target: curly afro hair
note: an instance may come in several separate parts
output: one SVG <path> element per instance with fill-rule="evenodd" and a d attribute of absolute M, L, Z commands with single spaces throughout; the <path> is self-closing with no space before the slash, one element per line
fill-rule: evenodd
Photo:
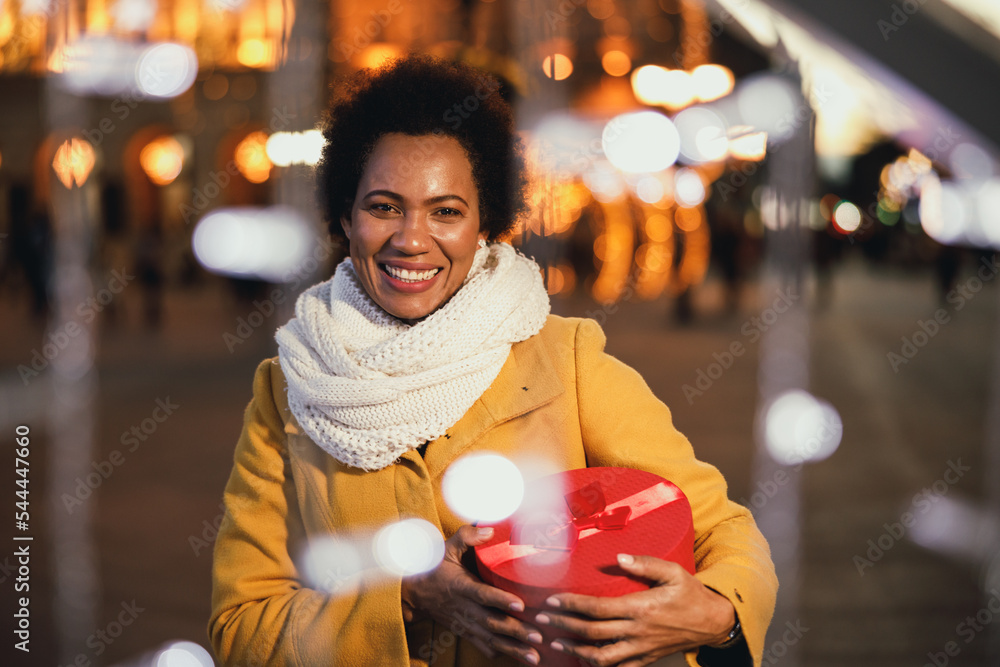
<path fill-rule="evenodd" d="M 460 63 L 453 63 L 425 55 L 411 55 L 390 62 L 375 70 L 361 70 L 349 78 L 344 86 L 334 94 L 324 116 L 322 128 L 325 144 L 316 171 L 316 188 L 320 206 L 334 238 L 345 238 L 340 222 L 342 216 L 349 216 L 358 185 L 369 156 L 378 140 L 387 133 L 400 133 L 414 136 L 453 137 L 464 147 L 471 164 L 473 178 L 478 191 L 481 229 L 487 230 L 489 240 L 496 240 L 512 228 L 519 215 L 526 210 L 526 172 L 522 143 L 515 131 L 512 110 L 500 95 L 500 84 L 489 74 Z"/>

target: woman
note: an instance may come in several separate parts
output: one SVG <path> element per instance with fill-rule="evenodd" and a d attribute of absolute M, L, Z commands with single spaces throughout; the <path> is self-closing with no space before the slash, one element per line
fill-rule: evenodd
<path fill-rule="evenodd" d="M 747 510 L 727 500 L 725 482 L 716 469 L 695 459 L 688 441 L 673 428 L 669 412 L 635 372 L 603 352 L 604 335 L 594 321 L 552 317 L 537 265 L 499 241 L 525 207 L 524 167 L 510 111 L 489 79 L 469 68 L 412 56 L 372 73 L 359 74 L 346 94 L 333 102 L 325 126 L 326 146 L 316 179 L 332 234 L 346 238 L 351 256 L 338 266 L 333 278 L 306 291 L 296 303 L 296 317 L 278 332 L 279 356 L 259 366 L 225 498 L 227 513 L 216 543 L 211 638 L 220 661 L 235 665 L 436 665 L 539 664 L 540 627 L 572 629 L 582 639 L 558 641 L 555 648 L 601 665 L 643 665 L 682 649 L 693 664 L 759 664 L 777 586 L 767 546 Z M 674 564 L 641 555 L 618 557 L 623 569 L 654 584 L 651 590 L 611 599 L 557 594 L 531 626 L 506 613 L 523 610 L 523 600 L 484 583 L 462 563 L 470 548 L 489 539 L 491 533 L 466 525 L 442 502 L 440 478 L 451 462 L 476 449 L 514 457 L 542 453 L 557 470 L 611 465 L 646 469 L 674 481 L 691 500 L 696 534 L 696 577 Z M 385 580 L 335 574 L 331 593 L 310 589 L 296 560 L 305 542 L 326 535 L 356 535 L 407 517 L 420 517 L 437 526 L 447 541 L 444 561 L 426 575 Z"/>

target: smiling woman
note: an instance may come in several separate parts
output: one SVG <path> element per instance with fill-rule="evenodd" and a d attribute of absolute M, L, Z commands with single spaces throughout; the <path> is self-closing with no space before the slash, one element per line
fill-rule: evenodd
<path fill-rule="evenodd" d="M 669 412 L 635 372 L 603 352 L 604 335 L 594 321 L 552 316 L 538 265 L 500 240 L 525 208 L 525 168 L 510 109 L 500 97 L 497 84 L 471 68 L 413 55 L 377 70 L 361 72 L 334 98 L 324 125 L 325 147 L 317 172 L 318 194 L 332 235 L 347 240 L 349 254 L 331 278 L 306 290 L 296 301 L 295 317 L 277 332 L 278 356 L 259 365 L 225 497 L 226 512 L 215 546 L 210 636 L 223 664 L 476 667 L 539 663 L 543 626 L 566 630 L 549 648 L 597 665 L 644 665 L 681 650 L 692 665 L 760 663 L 777 587 L 768 549 L 749 512 L 726 498 L 726 483 L 716 469 L 697 460 L 687 440 L 673 426 Z M 485 583 L 463 563 L 468 550 L 489 540 L 491 529 L 476 530 L 446 502 L 447 489 L 468 454 L 479 453 L 511 462 L 545 460 L 524 482 L 547 472 L 600 466 L 649 470 L 676 483 L 692 503 L 697 574 L 653 556 L 620 554 L 614 566 L 653 587 L 611 599 L 558 593 L 544 613 L 526 617 L 524 599 Z M 471 98 L 481 102 L 456 122 L 455 105 Z M 496 462 L 486 472 L 495 483 L 505 468 Z"/>

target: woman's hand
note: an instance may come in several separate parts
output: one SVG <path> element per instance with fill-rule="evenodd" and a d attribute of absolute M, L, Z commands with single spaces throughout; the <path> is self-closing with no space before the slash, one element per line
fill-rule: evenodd
<path fill-rule="evenodd" d="M 596 597 L 573 594 L 559 594 L 548 598 L 547 603 L 552 610 L 541 613 L 535 618 L 540 625 L 562 628 L 582 637 L 580 641 L 560 639 L 552 643 L 553 647 L 599 666 L 641 667 L 669 654 L 700 646 L 724 643 L 735 622 L 735 608 L 726 598 L 706 587 L 680 565 L 653 557 L 619 554 L 619 565 L 630 575 L 652 581 L 654 586 L 648 590 L 617 597 Z"/>
<path fill-rule="evenodd" d="M 469 640 L 491 659 L 499 652 L 529 664 L 538 665 L 539 655 L 528 643 L 541 644 L 542 637 L 538 630 L 509 615 L 508 611 L 523 612 L 524 602 L 515 595 L 485 584 L 462 565 L 461 558 L 469 548 L 488 541 L 492 536 L 492 528 L 477 529 L 467 525 L 462 527 L 446 542 L 444 559 L 437 568 L 426 574 L 403 579 L 402 592 L 404 620 L 408 622 L 413 620 L 415 612 L 426 613 L 447 626 L 452 632 Z"/>

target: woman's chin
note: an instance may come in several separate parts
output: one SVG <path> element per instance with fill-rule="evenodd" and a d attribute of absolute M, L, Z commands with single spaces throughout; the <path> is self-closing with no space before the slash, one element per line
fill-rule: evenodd
<path fill-rule="evenodd" d="M 402 299 L 383 304 L 379 304 L 387 313 L 409 324 L 413 324 L 425 318 L 436 310 L 437 306 L 432 306 L 426 302 L 422 303 L 415 303 L 408 299 Z"/>

